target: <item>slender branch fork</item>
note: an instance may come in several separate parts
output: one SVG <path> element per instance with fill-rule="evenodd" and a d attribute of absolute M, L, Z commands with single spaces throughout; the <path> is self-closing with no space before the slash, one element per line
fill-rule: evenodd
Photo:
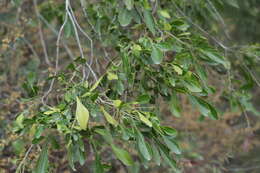
<path fill-rule="evenodd" d="M 82 58 L 85 59 L 85 58 L 82 47 L 80 41 L 77 29 L 78 28 L 81 33 L 90 41 L 91 53 L 91 62 L 93 62 L 94 55 L 93 54 L 93 42 L 89 35 L 85 32 L 84 31 L 81 27 L 77 21 L 72 8 L 69 0 L 68 1 L 68 8 L 66 8 L 67 13 L 69 16 L 73 26 L 75 33 L 78 46 L 79 47 Z M 97 76 L 90 65 L 86 62 L 86 64 L 93 76 L 96 81 L 97 81 Z M 85 77 L 86 76 L 84 76 L 83 81 Z"/>
<path fill-rule="evenodd" d="M 92 62 L 94 58 L 93 41 L 90 37 L 81 27 L 77 21 L 70 3 L 70 0 L 66 0 L 65 7 L 66 12 L 65 19 L 58 33 L 58 37 L 56 43 L 56 53 L 55 68 L 54 77 L 57 75 L 58 71 L 59 63 L 59 58 L 60 44 L 61 36 L 63 32 L 65 26 L 69 20 L 72 22 L 73 28 L 74 30 L 77 43 L 78 46 L 80 51 L 81 57 L 84 59 L 86 59 L 84 55 L 83 49 L 79 38 L 78 29 L 79 29 L 82 34 L 90 41 L 91 53 L 91 62 Z M 42 102 L 45 106 L 49 95 L 53 88 L 55 80 L 55 78 L 54 78 L 51 81 L 50 87 L 49 88 L 42 98 Z M 94 71 L 91 66 L 86 61 L 86 65 L 96 81 L 98 80 L 96 73 Z M 84 66 L 83 69 L 83 81 L 87 79 L 88 79 L 88 75 L 86 78 Z"/>
<path fill-rule="evenodd" d="M 54 77 L 56 76 L 58 71 L 59 59 L 59 52 L 60 48 L 59 50 L 60 45 L 61 35 L 68 20 L 68 14 L 67 12 L 65 18 L 64 22 L 61 27 L 59 31 L 58 36 L 56 43 L 56 55 L 55 68 Z M 55 80 L 55 78 L 53 78 L 51 81 L 51 82 L 50 86 L 48 90 L 44 95 L 42 98 L 42 102 L 45 106 L 46 105 L 47 99 L 48 96 L 51 91 L 52 91 Z M 68 9 L 68 0 L 66 0 L 66 9 Z"/>

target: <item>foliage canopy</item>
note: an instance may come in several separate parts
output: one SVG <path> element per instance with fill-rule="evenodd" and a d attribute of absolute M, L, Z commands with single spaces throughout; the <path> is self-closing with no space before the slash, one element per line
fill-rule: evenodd
<path fill-rule="evenodd" d="M 217 9 L 226 6 L 239 9 L 239 4 L 236 0 L 228 1 L 220 1 L 200 0 L 196 1 L 178 0 L 91 0 L 56 2 L 49 0 L 38 5 L 35 0 L 36 17 L 27 23 L 29 27 L 38 27 L 53 32 L 56 38 L 51 51 L 57 55 L 50 57 L 45 53 L 45 62 L 49 67 L 50 76 L 37 73 L 32 69 L 27 75 L 27 81 L 22 85 L 25 93 L 21 101 L 28 105 L 24 111 L 17 115 L 14 125 L 14 132 L 31 141 L 32 146 L 41 146 L 41 150 L 34 168 L 35 172 L 40 173 L 50 171 L 52 166 L 48 159 L 48 151 L 65 146 L 67 151 L 67 159 L 71 168 L 76 171 L 75 164 L 84 165 L 88 160 L 89 155 L 93 156 L 91 171 L 98 173 L 106 172 L 112 169 L 112 164 L 116 159 L 134 173 L 139 161 L 145 167 L 149 167 L 149 161 L 165 167 L 165 162 L 175 172 L 181 172 L 181 168 L 178 164 L 182 156 L 182 150 L 178 143 L 178 134 L 173 125 L 169 126 L 163 125 L 163 116 L 160 104 L 166 104 L 173 116 L 181 117 L 183 112 L 181 100 L 186 97 L 195 109 L 199 110 L 201 115 L 200 121 L 206 118 L 218 120 L 227 109 L 258 113 L 252 105 L 250 91 L 257 81 L 251 71 L 257 67 L 259 52 L 259 45 L 239 47 L 233 46 L 227 46 L 214 37 L 214 28 L 208 27 L 206 32 L 200 25 L 206 25 L 209 20 L 218 21 L 221 25 L 225 25 Z M 221 78 L 224 84 L 222 88 L 223 102 L 231 107 L 223 109 L 218 108 L 209 98 L 216 93 L 217 88 L 208 80 L 215 77 Z M 77 54 L 72 54 L 69 46 L 72 41 L 77 47 Z M 26 161 L 22 160 L 16 172 L 21 172 Z M 14 7 L 19 9 L 23 2 L 14 0 Z M 65 51 L 67 56 L 62 58 L 61 51 Z M 236 80 L 236 76 L 243 76 L 244 79 Z M 35 63 L 36 68 L 40 66 L 38 61 L 30 63 Z M 106 153 L 110 153 L 110 157 L 105 157 Z M 21 35 L 20 40 L 26 42 Z"/>

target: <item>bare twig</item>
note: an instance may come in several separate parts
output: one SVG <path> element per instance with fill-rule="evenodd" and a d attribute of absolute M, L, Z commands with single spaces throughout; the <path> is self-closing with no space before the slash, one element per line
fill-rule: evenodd
<path fill-rule="evenodd" d="M 61 35 L 66 24 L 68 20 L 68 13 L 66 13 L 65 20 L 61 27 L 59 31 L 57 40 L 56 45 L 56 55 L 55 68 L 54 77 L 56 76 L 58 71 L 59 57 L 59 55 Z M 50 86 L 47 92 L 46 92 L 42 98 L 42 103 L 45 104 L 46 104 L 46 101 L 48 100 L 45 100 L 45 98 L 48 99 L 47 98 L 50 92 L 52 91 L 55 80 L 55 78 L 54 78 L 53 78 L 51 82 Z M 66 0 L 66 9 L 68 9 L 68 0 Z"/>
<path fill-rule="evenodd" d="M 27 158 L 34 145 L 31 145 L 25 154 L 25 155 L 22 160 L 18 166 L 16 170 L 16 173 L 20 173 L 21 172 L 19 171 L 24 172 L 24 165 Z M 23 169 L 23 171 L 20 170 Z"/>
<path fill-rule="evenodd" d="M 90 41 L 91 51 L 91 61 L 93 61 L 93 42 L 89 35 L 83 30 L 77 21 L 73 11 L 70 4 L 70 0 L 68 3 L 68 9 L 66 9 L 67 12 L 69 16 L 73 26 L 75 33 L 78 46 L 79 47 L 82 58 L 84 58 L 85 60 L 85 58 L 82 47 L 80 41 L 77 29 L 78 28 L 83 35 Z M 86 64 L 87 66 L 96 81 L 98 80 L 96 75 L 91 66 L 87 63 Z"/>
<path fill-rule="evenodd" d="M 37 0 L 33 0 L 33 4 L 34 4 L 35 11 L 38 21 L 38 28 L 39 32 L 37 33 L 39 33 L 40 41 L 42 46 L 45 59 L 46 65 L 47 63 L 50 67 L 51 65 L 48 55 L 46 45 L 44 40 L 43 33 L 42 29 L 41 22 L 39 19 L 39 13 L 37 5 Z"/>
<path fill-rule="evenodd" d="M 34 55 L 35 56 L 39 59 L 40 57 L 39 56 L 33 47 L 33 46 L 26 38 L 22 38 L 22 39 L 27 45 Z"/>
<path fill-rule="evenodd" d="M 185 18 L 193 25 L 197 28 L 204 34 L 211 39 L 221 47 L 225 50 L 230 50 L 230 48 L 226 46 L 221 42 L 214 37 L 202 28 L 197 24 L 192 21 L 193 20 L 189 18 L 177 5 L 173 2 L 173 4 L 179 13 Z"/>
<path fill-rule="evenodd" d="M 225 21 L 224 20 L 214 5 L 211 1 L 212 0 L 207 0 L 208 3 L 215 12 L 217 14 L 218 18 L 222 25 L 224 29 L 224 32 L 227 38 L 230 39 L 230 36 L 227 31 L 227 27 Z"/>
<path fill-rule="evenodd" d="M 39 18 L 45 23 L 56 36 L 58 36 L 58 32 L 45 18 L 40 14 L 39 13 Z M 74 56 L 72 52 L 65 41 L 62 39 L 61 40 L 61 41 L 64 47 L 70 58 L 71 59 L 73 60 L 75 56 Z"/>

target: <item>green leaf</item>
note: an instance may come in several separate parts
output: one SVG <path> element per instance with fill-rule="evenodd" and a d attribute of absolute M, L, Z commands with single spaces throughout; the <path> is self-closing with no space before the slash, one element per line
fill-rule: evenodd
<path fill-rule="evenodd" d="M 75 160 L 74 159 L 74 153 L 72 144 L 70 143 L 67 147 L 67 152 L 68 154 L 67 155 L 69 163 L 70 166 L 73 171 L 76 171 L 74 164 Z"/>
<path fill-rule="evenodd" d="M 138 96 L 138 97 L 136 101 L 140 103 L 141 104 L 149 103 L 150 99 L 150 95 L 146 94 L 145 94 Z"/>
<path fill-rule="evenodd" d="M 155 162 L 159 167 L 161 162 L 160 154 L 156 146 L 155 145 L 154 143 L 152 146 L 153 156 Z"/>
<path fill-rule="evenodd" d="M 122 105 L 122 101 L 120 100 L 113 100 L 113 105 L 117 108 L 118 108 Z"/>
<path fill-rule="evenodd" d="M 152 127 L 152 125 L 151 121 L 147 118 L 140 112 L 138 112 L 139 117 L 141 121 L 147 125 L 147 126 Z"/>
<path fill-rule="evenodd" d="M 225 59 L 222 56 L 218 55 L 214 52 L 203 50 L 200 51 L 205 55 L 211 60 L 215 62 L 223 65 L 226 69 L 230 69 L 230 62 Z"/>
<path fill-rule="evenodd" d="M 121 8 L 119 12 L 118 19 L 118 20 L 120 24 L 120 25 L 124 27 L 130 24 L 132 20 L 132 16 L 130 11 L 124 8 Z"/>
<path fill-rule="evenodd" d="M 175 64 L 172 65 L 174 70 L 175 70 L 178 75 L 182 75 L 183 73 L 182 67 L 181 69 L 178 65 L 173 65 Z"/>
<path fill-rule="evenodd" d="M 100 155 L 97 153 L 95 153 L 95 162 L 94 173 L 104 173 L 104 171 L 101 161 Z"/>
<path fill-rule="evenodd" d="M 166 152 L 160 149 L 160 152 L 162 157 L 169 166 L 171 166 L 171 168 L 176 169 L 177 165 L 176 167 L 176 161 L 175 161 L 170 157 L 169 153 Z"/>
<path fill-rule="evenodd" d="M 162 62 L 163 58 L 163 52 L 158 48 L 154 46 L 153 45 L 151 56 L 151 58 L 154 64 L 160 64 Z"/>
<path fill-rule="evenodd" d="M 36 167 L 35 173 L 46 173 L 48 168 L 48 145 L 46 145 L 48 144 L 44 145 L 44 147 L 41 152 L 37 162 Z"/>
<path fill-rule="evenodd" d="M 103 77 L 104 76 L 101 76 L 92 87 L 91 87 L 89 91 L 91 92 L 95 90 L 98 86 L 101 81 L 102 81 Z"/>
<path fill-rule="evenodd" d="M 101 135 L 102 137 L 103 135 L 103 139 L 104 138 L 106 142 L 111 144 L 113 142 L 113 138 L 109 131 L 105 129 L 100 128 L 96 128 L 98 129 L 95 129 L 95 132 Z"/>
<path fill-rule="evenodd" d="M 181 154 L 181 152 L 178 145 L 176 143 L 164 136 L 163 135 L 163 139 L 168 148 L 174 153 L 177 154 Z"/>
<path fill-rule="evenodd" d="M 168 135 L 172 137 L 176 137 L 177 135 L 177 131 L 174 129 L 170 127 L 165 126 L 161 126 L 161 129 Z"/>
<path fill-rule="evenodd" d="M 239 5 L 237 0 L 229 0 L 225 2 L 229 3 L 228 4 L 236 8 L 239 8 Z"/>
<path fill-rule="evenodd" d="M 170 19 L 171 17 L 169 13 L 165 10 L 159 10 L 159 14 L 165 18 Z"/>
<path fill-rule="evenodd" d="M 133 7 L 133 2 L 134 4 L 133 0 L 124 0 L 124 2 L 128 10 L 131 10 Z"/>
<path fill-rule="evenodd" d="M 187 81 L 183 81 L 185 87 L 187 87 L 189 91 L 194 92 L 202 92 L 202 90 L 201 86 L 197 85 L 195 82 L 186 80 Z"/>
<path fill-rule="evenodd" d="M 165 145 L 161 144 L 158 140 L 156 141 L 160 149 L 159 148 L 161 156 L 161 157 L 165 160 L 167 164 L 171 166 L 171 168 L 175 169 L 177 168 L 176 163 L 176 161 L 171 158 L 169 154 L 169 153 L 168 149 Z"/>
<path fill-rule="evenodd" d="M 147 27 L 152 33 L 154 36 L 156 33 L 154 21 L 152 16 L 151 11 L 145 9 L 143 12 L 144 17 L 144 21 Z"/>
<path fill-rule="evenodd" d="M 130 155 L 126 150 L 119 148 L 112 144 L 112 149 L 118 159 L 122 161 L 126 166 L 132 166 L 134 163 Z"/>
<path fill-rule="evenodd" d="M 217 112 L 214 107 L 207 102 L 200 98 L 195 96 L 190 96 L 189 98 L 192 104 L 198 107 L 200 111 L 203 114 L 201 115 L 208 116 L 213 119 L 218 119 L 218 115 Z"/>
<path fill-rule="evenodd" d="M 145 142 L 143 135 L 136 129 L 137 137 L 137 142 L 139 150 L 144 158 L 149 161 L 150 159 L 151 161 L 151 156 L 149 152 L 148 148 Z"/>
<path fill-rule="evenodd" d="M 123 94 L 124 90 L 124 86 L 123 82 L 118 80 L 115 84 L 115 88 L 118 94 L 121 95 Z"/>
<path fill-rule="evenodd" d="M 177 98 L 176 94 L 172 94 L 170 102 L 170 110 L 174 116 L 179 117 L 181 117 L 181 109 L 178 98 Z"/>
<path fill-rule="evenodd" d="M 23 140 L 19 139 L 18 139 L 14 141 L 13 141 L 11 145 L 12 145 L 12 149 L 17 156 L 19 156 L 19 154 L 23 153 L 25 150 L 25 142 Z"/>
<path fill-rule="evenodd" d="M 109 123 L 115 126 L 115 127 L 118 126 L 118 122 L 107 112 L 105 110 L 103 106 L 99 107 L 101 108 L 101 110 L 103 113 L 108 123 Z"/>
<path fill-rule="evenodd" d="M 202 92 L 202 90 L 199 80 L 192 74 L 188 75 L 185 77 L 185 80 L 183 80 L 183 84 L 189 91 L 194 92 Z"/>
<path fill-rule="evenodd" d="M 109 71 L 107 76 L 108 80 L 118 80 L 118 76 L 115 74 L 110 72 Z"/>
<path fill-rule="evenodd" d="M 18 116 L 17 117 L 15 121 L 17 125 L 21 128 L 23 128 L 24 127 L 23 122 L 24 118 L 24 114 L 22 113 Z"/>
<path fill-rule="evenodd" d="M 79 98 L 77 97 L 76 99 L 77 101 L 76 116 L 77 121 L 80 127 L 80 129 L 86 130 L 89 118 L 89 112 L 86 107 L 82 104 Z"/>
<path fill-rule="evenodd" d="M 201 66 L 202 65 L 197 64 L 196 67 L 196 71 L 202 81 L 206 82 L 207 80 L 207 74 L 205 70 L 206 69 Z"/>

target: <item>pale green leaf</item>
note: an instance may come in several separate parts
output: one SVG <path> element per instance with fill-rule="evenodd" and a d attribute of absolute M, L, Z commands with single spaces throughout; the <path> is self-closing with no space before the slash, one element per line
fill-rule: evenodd
<path fill-rule="evenodd" d="M 77 101 L 76 116 L 77 121 L 81 129 L 86 130 L 89 118 L 89 112 L 86 107 L 82 104 L 79 98 L 77 96 Z"/>
<path fill-rule="evenodd" d="M 170 150 L 174 153 L 177 154 L 181 154 L 181 152 L 178 145 L 176 143 L 164 136 L 163 138 L 165 143 Z"/>
<path fill-rule="evenodd" d="M 23 122 L 24 118 L 24 114 L 22 112 L 16 119 L 15 121 L 20 128 L 23 128 L 24 127 Z"/>
<path fill-rule="evenodd" d="M 95 90 L 98 86 L 101 81 L 102 81 L 103 77 L 103 76 L 99 78 L 96 82 L 90 89 L 89 91 L 91 92 Z"/>
<path fill-rule="evenodd" d="M 229 0 L 225 2 L 227 2 L 227 3 L 236 8 L 239 8 L 239 5 L 237 0 Z"/>
<path fill-rule="evenodd" d="M 120 25 L 124 27 L 130 24 L 132 20 L 132 16 L 130 11 L 124 8 L 120 9 L 118 17 L 118 22 L 119 20 Z"/>
<path fill-rule="evenodd" d="M 135 0 L 124 0 L 124 2 L 128 10 L 131 10 L 133 8 L 133 4 L 134 2 L 133 1 Z"/>
<path fill-rule="evenodd" d="M 143 113 L 138 112 L 139 117 L 141 121 L 147 125 L 147 126 L 152 127 L 152 125 L 151 121 L 142 114 Z"/>
<path fill-rule="evenodd" d="M 100 106 L 102 107 L 100 107 L 102 112 L 103 112 L 104 115 L 106 120 L 107 120 L 107 122 L 115 126 L 118 126 L 118 122 L 107 112 L 105 111 L 104 107 Z"/>
<path fill-rule="evenodd" d="M 122 102 L 121 100 L 113 100 L 113 105 L 117 108 L 119 108 L 121 106 Z"/>
<path fill-rule="evenodd" d="M 179 117 L 181 117 L 181 109 L 179 101 L 175 93 L 173 93 L 171 97 L 170 104 L 169 102 L 170 106 L 170 110 L 174 116 Z"/>
<path fill-rule="evenodd" d="M 182 67 L 181 69 L 178 65 L 173 65 L 173 69 L 175 70 L 178 75 L 182 75 L 183 73 Z"/>
<path fill-rule="evenodd" d="M 109 79 L 107 80 L 118 80 L 118 76 L 115 74 L 111 72 L 108 72 L 107 78 Z"/>
<path fill-rule="evenodd" d="M 161 16 L 163 16 L 165 18 L 170 19 L 171 17 L 169 13 L 165 10 L 160 10 L 159 12 Z"/>
<path fill-rule="evenodd" d="M 163 53 L 159 48 L 155 47 L 153 47 L 151 55 L 151 58 L 154 64 L 160 64 L 162 62 L 163 58 Z"/>

